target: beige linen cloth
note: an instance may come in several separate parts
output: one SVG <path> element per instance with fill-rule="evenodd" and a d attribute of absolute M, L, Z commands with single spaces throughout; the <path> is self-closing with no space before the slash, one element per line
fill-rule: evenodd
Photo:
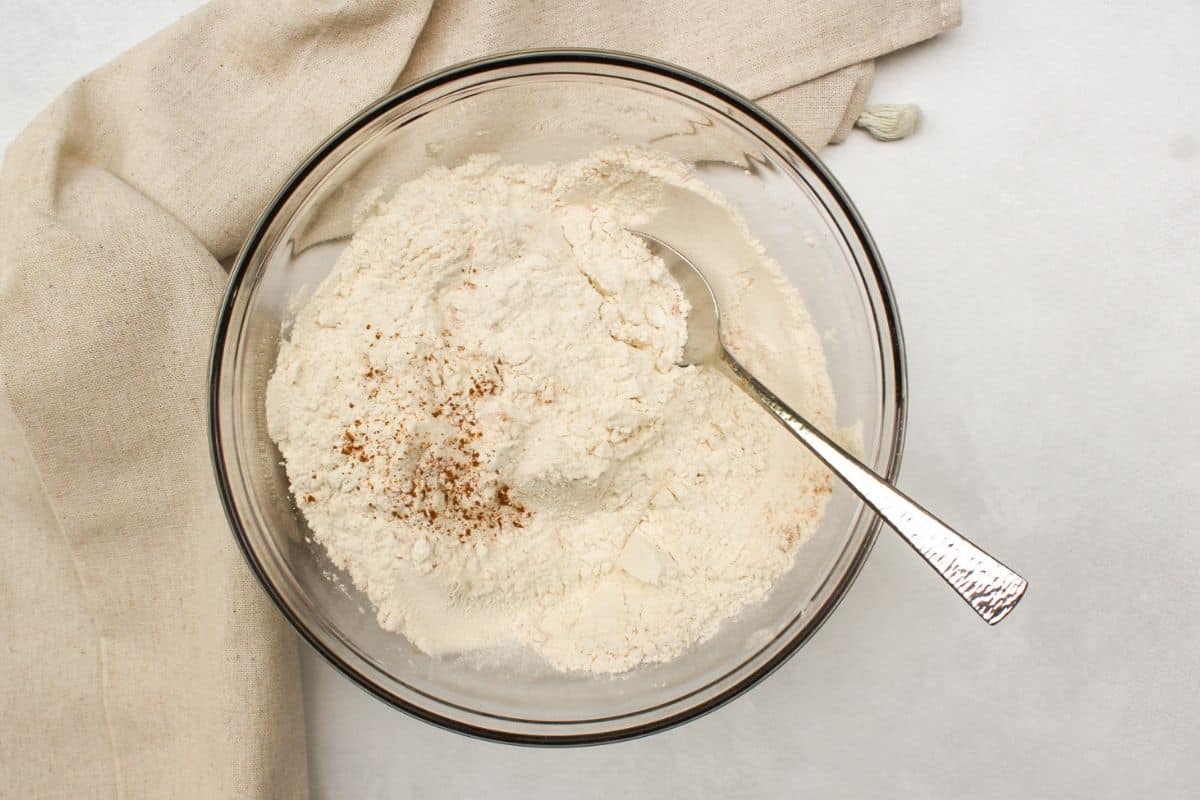
<path fill-rule="evenodd" d="M 221 265 L 235 253 L 253 220 L 302 157 L 349 116 L 396 85 L 462 59 L 531 46 L 609 47 L 655 56 L 698 70 L 756 99 L 817 147 L 844 136 L 865 103 L 875 57 L 932 36 L 960 22 L 958 0 L 661 0 L 654 2 L 535 0 L 270 0 L 221 0 L 209 4 L 67 89 L 8 147 L 0 179 L 0 631 L 0 787 L 11 797 L 304 797 L 306 758 L 295 639 L 255 584 L 227 529 L 211 475 L 205 428 L 205 377 L 210 335 L 226 275 Z"/>

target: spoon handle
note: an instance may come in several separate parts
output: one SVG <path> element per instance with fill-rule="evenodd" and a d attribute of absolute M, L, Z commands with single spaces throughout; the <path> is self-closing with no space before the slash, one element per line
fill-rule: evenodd
<path fill-rule="evenodd" d="M 876 474 L 814 427 L 753 376 L 727 351 L 722 350 L 721 359 L 738 383 L 761 405 L 847 484 L 854 492 L 912 546 L 988 624 L 997 624 L 1015 607 L 1025 591 L 1027 583 L 1023 578 L 973 544 Z"/>

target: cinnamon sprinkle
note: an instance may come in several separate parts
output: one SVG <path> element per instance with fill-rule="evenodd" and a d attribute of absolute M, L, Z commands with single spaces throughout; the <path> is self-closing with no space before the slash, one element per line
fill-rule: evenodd
<path fill-rule="evenodd" d="M 485 398 L 497 395 L 502 387 L 501 362 L 497 358 L 468 379 L 461 390 L 448 392 L 436 401 L 418 401 L 438 424 L 429 429 L 408 434 L 386 410 L 371 408 L 345 428 L 335 448 L 353 469 L 382 458 L 381 466 L 368 468 L 382 483 L 371 488 L 384 497 L 384 505 L 369 504 L 372 510 L 400 523 L 421 526 L 464 543 L 485 533 L 500 533 L 507 525 L 522 530 L 534 514 L 512 495 L 511 487 L 497 480 L 484 468 L 484 459 L 476 444 L 483 436 L 475 406 Z M 447 355 L 466 351 L 463 345 L 450 346 L 443 335 L 438 352 L 429 352 L 422 358 L 434 368 L 443 368 Z M 386 370 L 366 362 L 363 376 L 377 385 L 367 396 L 372 399 L 378 394 L 379 386 L 390 379 Z"/>

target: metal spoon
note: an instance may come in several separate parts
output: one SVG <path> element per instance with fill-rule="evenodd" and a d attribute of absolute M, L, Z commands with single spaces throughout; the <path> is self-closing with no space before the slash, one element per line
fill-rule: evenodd
<path fill-rule="evenodd" d="M 1015 607 L 1028 586 L 1025 580 L 907 497 L 811 425 L 745 369 L 724 346 L 721 337 L 719 309 L 714 294 L 701 272 L 676 249 L 649 234 L 631 231 L 644 240 L 652 253 L 661 257 L 673 277 L 679 282 L 691 306 L 687 322 L 687 338 L 680 365 L 717 365 L 833 471 L 870 507 L 912 546 L 988 624 L 997 624 Z"/>

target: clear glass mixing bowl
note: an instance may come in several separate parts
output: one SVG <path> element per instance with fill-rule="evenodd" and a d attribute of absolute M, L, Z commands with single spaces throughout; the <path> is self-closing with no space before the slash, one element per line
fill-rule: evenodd
<path fill-rule="evenodd" d="M 652 732 L 694 718 L 742 692 L 780 665 L 814 633 L 849 587 L 873 544 L 879 522 L 848 490 L 837 488 L 818 531 L 801 545 L 794 568 L 783 576 L 767 599 L 725 622 L 715 636 L 674 661 L 611 677 L 557 673 L 531 659 L 506 663 L 426 656 L 400 636 L 380 630 L 365 599 L 307 538 L 307 526 L 291 497 L 279 453 L 265 430 L 264 390 L 298 300 L 321 281 L 348 239 L 352 211 L 368 193 L 387 190 L 437 164 L 454 166 L 472 153 L 490 152 L 512 161 L 568 161 L 612 144 L 645 145 L 679 155 L 735 202 L 752 230 L 798 288 L 819 330 L 826 332 L 826 352 L 837 398 L 839 425 L 861 424 L 864 459 L 881 473 L 894 478 L 901 453 L 905 413 L 904 355 L 896 309 L 881 260 L 854 206 L 820 161 L 789 131 L 746 99 L 696 74 L 662 63 L 608 51 L 537 51 L 501 56 L 450 68 L 377 102 L 334 134 L 300 166 L 255 226 L 233 268 L 215 333 L 210 378 L 210 427 L 216 477 L 234 534 L 265 589 L 296 630 L 339 670 L 379 698 L 413 715 L 457 731 L 511 742 L 557 744 L 610 741 Z M 688 242 L 659 231 L 702 263 L 707 244 L 694 227 Z"/>

